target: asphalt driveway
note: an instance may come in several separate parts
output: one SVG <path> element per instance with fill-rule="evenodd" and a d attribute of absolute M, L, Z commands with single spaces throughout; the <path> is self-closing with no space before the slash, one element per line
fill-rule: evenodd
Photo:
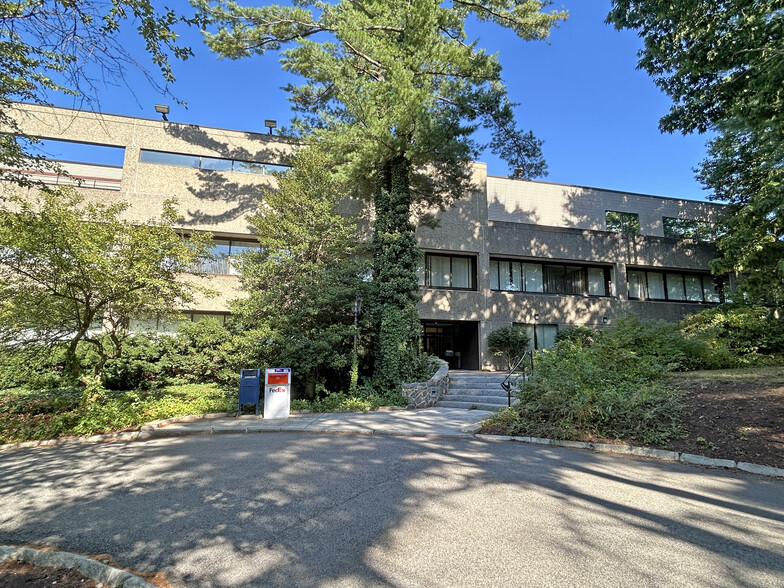
<path fill-rule="evenodd" d="M 303 433 L 277 433 L 174 438 L 132 442 L 16 450 L 0 453 L 0 543 L 46 545 L 69 551 L 111 554 L 120 564 L 142 571 L 165 571 L 174 586 L 784 586 L 784 482 L 756 475 L 584 451 L 486 440 Z"/>

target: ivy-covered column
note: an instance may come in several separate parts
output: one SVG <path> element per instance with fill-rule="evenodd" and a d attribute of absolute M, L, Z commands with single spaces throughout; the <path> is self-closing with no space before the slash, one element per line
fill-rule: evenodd
<path fill-rule="evenodd" d="M 410 187 L 411 163 L 403 156 L 397 156 L 387 164 L 383 180 L 376 194 L 375 201 L 376 220 L 373 241 L 373 256 L 375 296 L 375 317 L 378 335 L 374 371 L 374 385 L 387 391 L 399 391 L 401 382 L 410 380 L 413 375 L 418 350 L 421 327 L 416 307 L 419 298 L 416 269 L 421 256 L 410 217 L 412 198 Z"/>

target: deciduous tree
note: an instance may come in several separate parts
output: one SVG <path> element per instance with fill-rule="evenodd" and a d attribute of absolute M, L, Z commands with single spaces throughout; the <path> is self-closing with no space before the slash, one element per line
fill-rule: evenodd
<path fill-rule="evenodd" d="M 98 377 L 106 361 L 120 354 L 131 319 L 174 315 L 193 297 L 196 287 L 177 278 L 180 272 L 187 271 L 209 252 L 210 234 L 194 235 L 187 239 L 171 226 L 178 220 L 173 205 L 167 204 L 160 219 L 134 225 L 121 217 L 126 206 L 87 203 L 71 188 L 55 189 L 43 188 L 35 199 L 16 199 L 14 211 L 0 210 L 0 343 L 12 347 L 35 343 L 67 343 L 67 362 L 74 377 L 79 375 L 75 352 L 80 341 L 92 344 L 99 356 L 93 375 Z"/>
<path fill-rule="evenodd" d="M 12 171 L 25 167 L 45 165 L 44 158 L 32 157 L 31 138 L 25 138 L 7 110 L 13 101 L 47 103 L 52 93 L 64 93 L 94 106 L 103 85 L 125 84 L 132 93 L 133 89 L 125 80 L 129 68 L 142 70 L 151 84 L 168 94 L 168 85 L 175 80 L 170 59 L 185 59 L 192 55 L 191 49 L 180 45 L 175 27 L 179 23 L 195 23 L 167 8 L 160 10 L 149 0 L 112 0 L 105 2 L 90 0 L 65 1 L 59 0 L 19 0 L 0 2 L 0 124 L 6 132 L 0 135 L 0 173 L 4 179 L 29 184 L 29 177 Z M 143 60 L 140 56 L 131 54 L 119 34 L 123 27 L 134 27 L 144 42 L 151 62 L 160 72 L 155 75 L 142 65 Z"/>
<path fill-rule="evenodd" d="M 784 123 L 781 114 L 784 109 L 784 7 L 779 0 L 685 0 L 678 2 L 663 0 L 615 0 L 607 20 L 619 28 L 636 29 L 644 41 L 638 64 L 674 102 L 670 112 L 661 119 L 660 128 L 668 132 L 716 131 L 717 136 L 709 142 L 708 156 L 698 171 L 698 177 L 712 192 L 711 198 L 730 203 L 722 220 L 718 244 L 722 257 L 713 263 L 716 272 L 738 271 L 747 295 L 755 300 L 778 305 L 784 304 L 784 222 L 780 216 L 784 205 Z"/>

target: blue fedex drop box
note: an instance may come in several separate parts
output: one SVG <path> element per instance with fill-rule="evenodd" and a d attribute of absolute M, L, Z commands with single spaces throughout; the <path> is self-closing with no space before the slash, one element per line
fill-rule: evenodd
<path fill-rule="evenodd" d="M 259 405 L 261 378 L 261 369 L 240 369 L 238 417 L 241 413 L 241 408 L 243 404 L 255 404 L 255 414 L 259 415 Z"/>

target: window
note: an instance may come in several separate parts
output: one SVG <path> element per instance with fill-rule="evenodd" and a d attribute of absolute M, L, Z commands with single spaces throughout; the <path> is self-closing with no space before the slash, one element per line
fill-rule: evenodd
<path fill-rule="evenodd" d="M 476 290 L 476 284 L 475 276 L 476 272 L 476 259 L 468 256 L 455 256 L 435 254 L 425 254 L 425 265 L 419 269 L 419 285 L 424 287 L 439 288 L 467 289 Z"/>
<path fill-rule="evenodd" d="M 709 275 L 639 270 L 629 270 L 627 274 L 629 299 L 658 300 L 717 303 L 721 301 L 720 292 L 723 292 L 723 280 Z"/>
<path fill-rule="evenodd" d="M 713 228 L 708 222 L 691 219 L 684 219 L 667 217 L 663 217 L 664 236 L 669 238 L 690 239 L 701 241 L 709 241 L 713 240 Z"/>
<path fill-rule="evenodd" d="M 555 344 L 555 340 L 558 330 L 557 325 L 549 324 L 527 324 L 515 323 L 514 325 L 525 329 L 529 339 L 529 349 L 534 350 L 551 349 Z"/>
<path fill-rule="evenodd" d="M 612 211 L 607 210 L 606 213 L 606 230 L 612 232 L 632 234 L 639 234 L 639 215 L 635 213 Z"/>
<path fill-rule="evenodd" d="M 288 170 L 289 166 L 266 163 L 259 163 L 212 157 L 180 154 L 141 149 L 140 162 L 146 163 L 177 166 L 216 171 L 229 171 L 262 175 L 270 175 L 274 172 L 284 172 Z"/>
<path fill-rule="evenodd" d="M 239 267 L 239 258 L 243 255 L 249 252 L 259 251 L 260 247 L 258 242 L 217 239 L 213 241 L 213 246 L 212 253 L 213 259 L 202 262 L 196 270 L 201 273 L 221 275 L 240 275 Z"/>
<path fill-rule="evenodd" d="M 222 312 L 193 312 L 189 313 L 184 313 L 184 318 L 169 318 L 157 317 L 130 319 L 129 331 L 133 333 L 159 333 L 172 334 L 177 333 L 181 324 L 188 322 L 200 322 L 206 320 L 215 320 L 221 325 L 225 324 L 228 313 Z"/>
<path fill-rule="evenodd" d="M 605 296 L 612 294 L 612 273 L 611 268 L 596 266 L 583 266 L 560 264 L 544 264 L 502 259 L 490 259 L 490 284 L 491 290 L 589 296 Z"/>

